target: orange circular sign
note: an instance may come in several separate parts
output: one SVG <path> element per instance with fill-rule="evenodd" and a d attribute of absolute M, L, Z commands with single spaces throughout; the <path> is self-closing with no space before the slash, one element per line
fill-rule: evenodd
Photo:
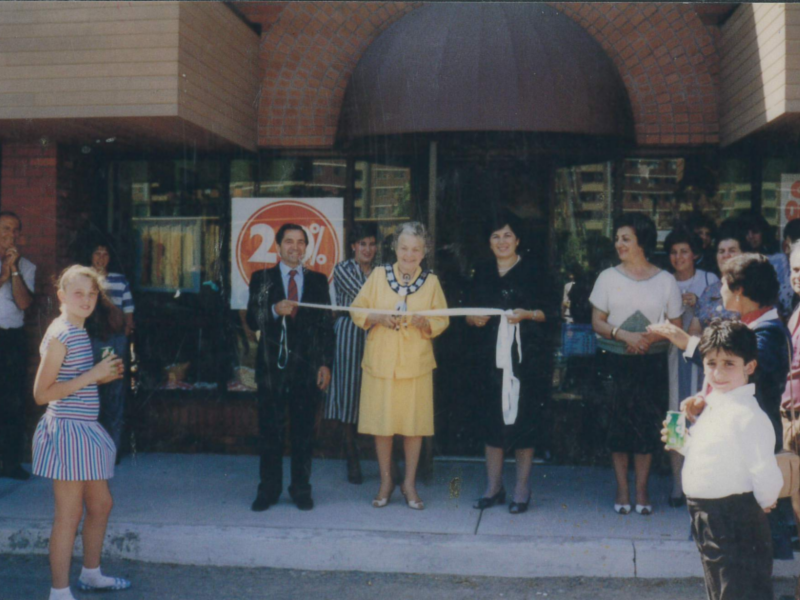
<path fill-rule="evenodd" d="M 795 181 L 792 185 L 790 189 L 790 192 L 793 197 L 796 198 L 800 199 L 800 181 Z"/>
<path fill-rule="evenodd" d="M 785 208 L 785 212 L 786 220 L 789 221 L 800 218 L 800 203 L 794 200 L 789 200 L 786 204 Z"/>
<path fill-rule="evenodd" d="M 256 211 L 245 223 L 236 242 L 236 257 L 237 267 L 244 281 L 249 285 L 252 274 L 257 271 L 275 266 L 279 261 L 278 247 L 276 237 L 279 228 L 286 223 L 294 223 L 302 226 L 308 237 L 308 246 L 303 263 L 308 268 L 326 275 L 328 282 L 332 281 L 334 268 L 340 259 L 340 244 L 337 233 L 332 223 L 322 212 L 307 204 L 293 200 L 285 200 L 272 203 Z"/>

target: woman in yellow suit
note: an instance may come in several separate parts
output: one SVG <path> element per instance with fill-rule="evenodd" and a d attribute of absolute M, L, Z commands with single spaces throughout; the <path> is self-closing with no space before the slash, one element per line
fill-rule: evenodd
<path fill-rule="evenodd" d="M 432 371 L 436 368 L 431 339 L 441 334 L 450 323 L 447 317 L 402 316 L 378 314 L 352 313 L 353 323 L 368 331 L 364 356 L 358 431 L 363 434 L 374 435 L 380 470 L 381 484 L 378 494 L 371 504 L 378 509 L 387 505 L 394 488 L 390 470 L 393 435 L 404 435 L 405 475 L 401 490 L 408 506 L 416 511 L 425 508 L 415 488 L 416 473 L 423 436 L 432 436 L 434 432 L 433 391 Z M 396 232 L 394 246 L 397 257 L 396 264 L 375 268 L 353 303 L 352 307 L 387 310 L 416 311 L 448 308 L 437 276 L 420 267 L 428 246 L 428 235 L 422 223 L 410 222 L 399 226 Z"/>

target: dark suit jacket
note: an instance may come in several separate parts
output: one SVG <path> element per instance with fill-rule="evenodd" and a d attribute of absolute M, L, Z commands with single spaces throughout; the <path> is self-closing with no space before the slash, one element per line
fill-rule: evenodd
<path fill-rule="evenodd" d="M 247 315 L 248 326 L 254 331 L 261 331 L 256 364 L 256 378 L 259 386 L 270 386 L 276 376 L 283 317 L 276 318 L 271 308 L 286 297 L 281 277 L 280 268 L 277 266 L 254 273 L 250 282 Z M 301 308 L 294 318 L 286 317 L 289 352 L 289 361 L 283 375 L 294 377 L 310 378 L 312 385 L 316 380 L 316 373 L 321 366 L 331 367 L 332 362 L 334 341 L 332 312 L 327 310 Z M 329 287 L 326 277 L 303 267 L 304 280 L 302 302 L 330 305 Z"/>

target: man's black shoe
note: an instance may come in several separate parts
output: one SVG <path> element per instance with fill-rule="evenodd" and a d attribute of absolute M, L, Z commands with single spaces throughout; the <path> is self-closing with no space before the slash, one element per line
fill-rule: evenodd
<path fill-rule="evenodd" d="M 259 494 L 253 502 L 251 506 L 251 510 L 255 512 L 261 512 L 265 511 L 273 504 L 277 503 L 277 500 L 273 500 L 263 495 Z"/>
<path fill-rule="evenodd" d="M 7 470 L 3 470 L 0 474 L 0 477 L 7 477 L 16 480 L 23 481 L 30 480 L 31 474 L 20 466 L 18 464 L 17 466 Z"/>
<path fill-rule="evenodd" d="M 299 510 L 308 511 L 312 510 L 314 507 L 314 503 L 312 498 L 309 494 L 309 496 L 301 496 L 297 498 L 292 498 L 295 504 Z"/>

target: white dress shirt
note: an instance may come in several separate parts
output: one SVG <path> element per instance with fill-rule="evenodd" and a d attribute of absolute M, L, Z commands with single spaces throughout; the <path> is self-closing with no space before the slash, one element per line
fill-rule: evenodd
<path fill-rule="evenodd" d="M 783 483 L 783 478 L 774 454 L 775 436 L 772 424 L 755 399 L 755 384 L 748 384 L 726 393 L 714 391 L 706 397 L 706 406 L 695 424 L 688 429 L 684 447 L 678 450 L 686 457 L 682 474 L 684 492 L 687 497 L 697 499 L 716 499 L 742 493 L 753 492 L 758 503 L 764 508 L 772 506 L 776 502 Z"/>
<path fill-rule="evenodd" d="M 288 299 L 289 295 L 290 271 L 295 269 L 296 273 L 294 278 L 297 288 L 298 296 L 297 300 L 302 302 L 304 281 L 303 272 L 303 266 L 299 265 L 293 269 L 282 262 L 279 262 L 279 268 L 283 285 L 285 298 Z M 275 309 L 275 304 L 272 307 L 272 312 L 275 319 L 279 319 L 280 318 Z"/>

